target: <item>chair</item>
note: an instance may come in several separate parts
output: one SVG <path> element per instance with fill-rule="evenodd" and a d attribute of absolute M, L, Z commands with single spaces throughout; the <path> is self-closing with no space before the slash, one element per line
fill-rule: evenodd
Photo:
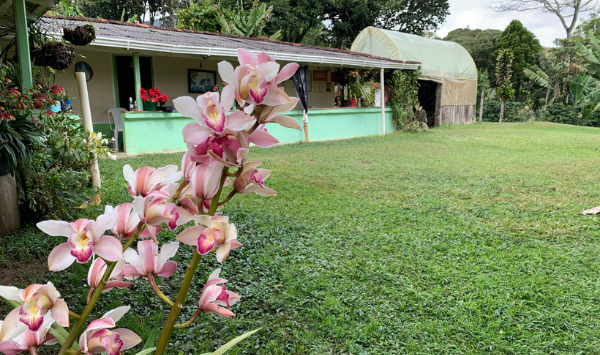
<path fill-rule="evenodd" d="M 127 110 L 121 107 L 116 107 L 107 110 L 107 115 L 110 128 L 113 132 L 114 142 L 114 148 L 118 151 L 119 147 L 118 136 L 118 132 L 123 132 L 123 128 L 122 124 L 121 115 L 122 112 L 127 112 Z M 114 129 L 111 123 L 111 114 L 114 122 Z"/>

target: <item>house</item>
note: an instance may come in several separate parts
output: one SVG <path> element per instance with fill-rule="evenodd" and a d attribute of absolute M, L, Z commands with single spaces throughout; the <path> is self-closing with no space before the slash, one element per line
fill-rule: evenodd
<path fill-rule="evenodd" d="M 49 33 L 59 37 L 62 33 L 62 29 L 91 24 L 96 28 L 96 40 L 86 47 L 77 47 L 77 56 L 72 66 L 56 75 L 56 84 L 60 84 L 72 93 L 78 93 L 74 71 L 86 71 L 89 78 L 87 82 L 94 128 L 110 136 L 107 108 L 119 107 L 128 108 L 130 96 L 141 110 L 142 104 L 139 94 L 139 88 L 155 87 L 170 96 L 167 105 L 172 105 L 171 100 L 180 96 L 197 96 L 199 80 L 215 80 L 214 84 L 219 87 L 223 84 L 217 72 L 217 63 L 226 59 L 237 66 L 237 49 L 241 48 L 257 52 L 265 51 L 283 66 L 289 62 L 297 62 L 309 70 L 308 116 L 310 120 L 307 133 L 311 141 L 379 134 L 393 131 L 390 108 L 335 108 L 335 79 L 332 75 L 343 68 L 360 69 L 375 69 L 383 73 L 397 69 L 416 70 L 419 66 L 419 62 L 388 59 L 366 54 L 327 48 L 316 47 L 259 38 L 252 38 L 197 31 L 157 27 L 143 24 L 84 18 L 68 18 L 47 15 L 40 19 Z M 180 137 L 181 128 L 191 120 L 176 113 L 156 112 L 127 112 L 122 115 L 124 128 L 124 149 L 129 154 L 184 150 L 185 146 Z M 304 133 L 267 126 L 268 130 L 282 142 L 297 142 L 305 139 Z M 289 80 L 284 83 L 285 92 L 297 97 L 293 81 Z M 302 121 L 302 111 L 299 106 L 290 116 Z M 73 110 L 79 111 L 78 99 L 73 99 Z"/>

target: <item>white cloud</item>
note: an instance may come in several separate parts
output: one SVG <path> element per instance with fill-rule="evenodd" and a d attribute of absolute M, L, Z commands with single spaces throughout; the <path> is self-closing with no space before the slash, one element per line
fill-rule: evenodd
<path fill-rule="evenodd" d="M 495 12 L 490 8 L 491 0 L 449 0 L 450 6 L 450 15 L 437 33 L 442 38 L 446 36 L 448 32 L 456 28 L 487 29 L 495 29 L 504 30 L 509 23 L 515 19 L 520 20 L 527 29 L 534 33 L 542 45 L 547 47 L 552 46 L 555 39 L 566 37 L 566 33 L 557 16 L 549 13 L 527 12 Z"/>

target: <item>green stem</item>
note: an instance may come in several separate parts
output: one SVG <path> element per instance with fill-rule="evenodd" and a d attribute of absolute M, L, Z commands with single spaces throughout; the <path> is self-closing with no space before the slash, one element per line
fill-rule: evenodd
<path fill-rule="evenodd" d="M 180 313 L 191 285 L 192 280 L 199 263 L 201 257 L 196 248 L 195 247 L 192 258 L 189 263 L 180 289 L 164 326 L 156 348 L 155 355 L 163 355 L 165 351 L 173 329 Z M 214 216 L 217 209 L 219 200 L 223 186 L 227 177 L 228 168 L 224 166 L 222 174 L 219 188 L 212 200 L 209 208 L 208 215 Z"/>
<path fill-rule="evenodd" d="M 107 266 L 106 270 L 98 286 L 95 290 L 90 298 L 90 301 L 81 314 L 80 318 L 74 325 L 60 350 L 59 355 L 66 355 L 78 336 L 81 334 L 88 318 L 90 315 L 96 303 L 102 292 L 103 288 L 115 267 L 117 262 L 109 262 Z"/>
<path fill-rule="evenodd" d="M 201 314 L 202 310 L 203 309 L 199 308 L 190 319 L 186 322 L 175 326 L 174 329 L 182 329 L 190 326 L 197 317 Z"/>
<path fill-rule="evenodd" d="M 116 265 L 116 262 L 107 262 L 107 267 L 99 284 L 92 294 L 88 303 L 75 324 L 69 333 L 69 334 L 62 346 L 58 355 L 67 355 L 73 344 L 81 333 L 97 301 L 102 293 L 103 289 Z M 123 247 L 124 252 L 133 242 L 139 234 L 145 227 L 145 224 L 139 223 L 138 230 L 126 243 Z"/>
<path fill-rule="evenodd" d="M 82 317 L 81 316 L 77 314 L 72 311 L 69 311 L 69 315 L 70 317 L 75 319 L 78 320 Z"/>
<path fill-rule="evenodd" d="M 250 129 L 247 133 L 250 134 L 254 132 L 258 127 L 260 125 L 260 121 L 257 119 L 253 126 Z"/>
<path fill-rule="evenodd" d="M 158 287 L 156 283 L 152 274 L 148 274 L 147 277 L 152 289 L 153 289 L 156 294 L 169 305 L 173 307 L 174 302 L 169 299 Z"/>

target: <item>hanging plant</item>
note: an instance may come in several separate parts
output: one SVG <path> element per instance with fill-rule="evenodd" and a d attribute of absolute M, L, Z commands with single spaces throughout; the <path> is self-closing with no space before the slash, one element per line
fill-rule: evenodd
<path fill-rule="evenodd" d="M 41 47 L 41 53 L 37 57 L 38 61 L 34 63 L 39 66 L 48 66 L 56 70 L 64 70 L 71 66 L 72 63 L 75 56 L 75 48 L 62 42 L 48 42 Z"/>
<path fill-rule="evenodd" d="M 67 41 L 75 45 L 82 46 L 88 45 L 90 43 L 96 38 L 95 29 L 91 24 L 87 24 L 83 26 L 78 26 L 73 29 L 63 28 L 63 38 Z"/>

